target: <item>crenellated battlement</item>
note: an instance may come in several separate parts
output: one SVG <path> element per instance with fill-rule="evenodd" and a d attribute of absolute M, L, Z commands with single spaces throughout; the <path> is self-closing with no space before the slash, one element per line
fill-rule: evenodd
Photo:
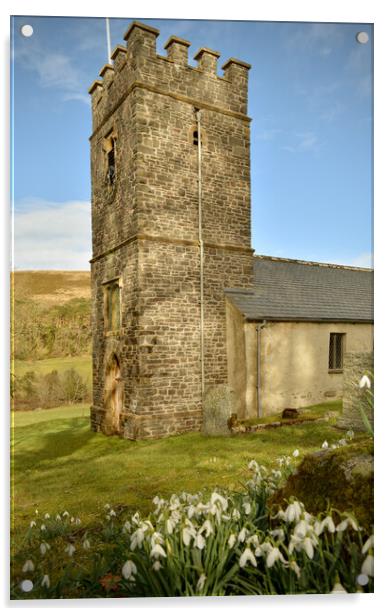
<path fill-rule="evenodd" d="M 99 74 L 102 80 L 95 80 L 89 90 L 92 99 L 93 119 L 93 131 L 97 130 L 131 91 L 137 87 L 145 87 L 161 93 L 187 100 L 198 107 L 214 108 L 223 113 L 246 116 L 247 112 L 247 97 L 249 64 L 240 60 L 231 58 L 222 65 L 223 76 L 217 75 L 219 52 L 203 47 L 195 54 L 194 59 L 197 63 L 196 68 L 188 64 L 188 55 L 191 42 L 172 35 L 165 44 L 166 56 L 158 55 L 156 49 L 156 41 L 160 31 L 148 25 L 135 21 L 128 27 L 124 35 L 126 46 L 118 45 L 110 56 L 114 64 L 105 64 Z"/>

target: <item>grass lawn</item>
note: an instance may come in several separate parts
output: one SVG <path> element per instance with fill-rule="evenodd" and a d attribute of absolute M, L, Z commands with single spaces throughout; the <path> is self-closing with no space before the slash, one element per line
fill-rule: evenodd
<path fill-rule="evenodd" d="M 328 402 L 322 403 L 315 405 L 298 409 L 299 412 L 298 419 L 303 420 L 319 419 L 325 416 L 329 413 L 340 413 L 342 410 L 342 400 L 333 400 Z M 267 424 L 275 422 L 287 422 L 291 421 L 287 418 L 283 420 L 282 413 L 279 413 L 258 418 L 251 418 L 243 421 L 242 423 L 249 426 L 261 424 Z"/>
<path fill-rule="evenodd" d="M 226 437 L 207 437 L 197 432 L 153 441 L 131 441 L 91 432 L 89 428 L 89 408 L 84 405 L 54 409 L 16 412 L 13 416 L 12 472 L 13 482 L 13 526 L 16 540 L 27 528 L 36 508 L 42 513 L 54 513 L 68 510 L 71 515 L 79 516 L 83 523 L 92 522 L 95 513 L 106 503 L 128 506 L 146 513 L 153 507 L 151 500 L 156 495 L 165 496 L 184 490 L 190 492 L 221 486 L 238 489 L 247 476 L 246 465 L 253 458 L 264 464 L 273 464 L 278 456 L 291 453 L 296 447 L 303 454 L 320 448 L 323 441 L 334 442 L 344 434 L 328 423 L 298 424 L 264 432 Z"/>
<path fill-rule="evenodd" d="M 61 373 L 73 368 L 79 373 L 88 384 L 91 384 L 92 372 L 91 356 L 76 356 L 74 357 L 65 357 L 51 358 L 39 360 L 15 360 L 14 364 L 15 374 L 18 377 L 22 376 L 29 371 L 33 371 L 39 374 L 46 374 L 55 370 Z"/>

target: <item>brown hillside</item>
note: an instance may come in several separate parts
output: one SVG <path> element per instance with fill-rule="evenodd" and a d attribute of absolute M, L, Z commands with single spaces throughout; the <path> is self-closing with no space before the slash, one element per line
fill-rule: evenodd
<path fill-rule="evenodd" d="M 57 304 L 62 304 L 75 298 L 90 299 L 90 272 L 86 271 L 17 271 L 11 274 L 11 283 L 13 286 L 15 300 L 31 300 L 40 304 L 50 305 Z"/>

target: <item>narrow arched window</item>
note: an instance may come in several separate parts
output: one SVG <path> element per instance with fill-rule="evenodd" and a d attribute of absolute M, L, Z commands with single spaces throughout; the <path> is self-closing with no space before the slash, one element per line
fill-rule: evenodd
<path fill-rule="evenodd" d="M 109 151 L 107 153 L 107 168 L 108 166 L 107 177 L 108 183 L 112 185 L 115 183 L 116 175 L 116 159 L 115 142 L 115 138 L 110 139 L 111 142 Z"/>
<path fill-rule="evenodd" d="M 107 183 L 111 186 L 115 184 L 117 173 L 116 138 L 117 138 L 116 134 L 113 130 L 105 137 L 103 147 L 105 153 L 106 161 L 106 167 L 105 178 Z"/>
<path fill-rule="evenodd" d="M 196 128 L 193 132 L 193 145 L 196 145 L 196 147 L 199 143 L 199 138 L 198 131 Z"/>

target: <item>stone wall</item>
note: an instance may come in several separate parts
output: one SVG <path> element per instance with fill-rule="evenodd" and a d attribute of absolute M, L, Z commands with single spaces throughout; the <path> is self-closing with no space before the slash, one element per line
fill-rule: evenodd
<path fill-rule="evenodd" d="M 344 363 L 344 382 L 343 411 L 342 415 L 338 421 L 338 426 L 347 429 L 366 431 L 359 409 L 363 408 L 372 427 L 374 420 L 373 406 L 374 380 L 373 381 L 374 360 L 372 352 L 362 352 L 360 353 L 346 353 Z M 363 375 L 367 375 L 370 379 L 371 385 L 369 392 L 366 388 L 360 388 L 359 383 Z"/>
<path fill-rule="evenodd" d="M 92 210 L 93 251 L 92 268 L 93 308 L 93 376 L 94 392 L 91 419 L 93 430 L 103 429 L 107 394 L 105 390 L 106 371 L 114 352 L 119 362 L 124 383 L 120 433 L 129 438 L 152 438 L 201 428 L 202 410 L 200 355 L 200 255 L 198 199 L 198 149 L 194 141 L 197 108 L 201 111 L 202 137 L 202 229 L 204 245 L 204 348 L 206 391 L 227 383 L 227 372 L 225 287 L 251 287 L 253 275 L 250 227 L 250 196 L 249 119 L 247 115 L 247 80 L 249 65 L 234 59 L 225 63 L 223 78 L 217 75 L 217 52 L 204 48 L 196 55 L 197 68 L 188 65 L 188 42 L 174 36 L 168 40 L 166 58 L 156 53 L 157 30 L 134 22 L 125 35 L 127 47 L 117 47 L 113 54 L 114 66 L 101 69 L 102 80 L 92 85 L 93 132 L 91 139 Z M 114 278 L 121 279 L 121 329 L 112 333 L 104 331 L 103 284 Z M 115 134 L 116 174 L 114 186 L 107 182 L 107 157 L 104 147 L 108 134 Z"/>
<path fill-rule="evenodd" d="M 298 408 L 342 398 L 344 383 L 348 378 L 348 356 L 360 356 L 360 352 L 369 353 L 373 345 L 373 324 L 363 323 L 269 322 L 261 329 L 260 340 L 260 407 L 261 415 L 281 413 L 285 407 Z M 235 412 L 239 418 L 255 418 L 258 414 L 258 376 L 258 340 L 255 323 L 246 323 L 242 316 L 228 301 L 228 360 L 229 382 L 236 395 Z M 331 332 L 343 333 L 345 337 L 345 354 L 346 362 L 344 370 L 329 370 L 329 338 Z"/>

